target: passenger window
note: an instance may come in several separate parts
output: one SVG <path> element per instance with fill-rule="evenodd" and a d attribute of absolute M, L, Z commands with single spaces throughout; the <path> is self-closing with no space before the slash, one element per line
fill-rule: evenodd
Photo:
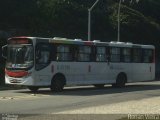
<path fill-rule="evenodd" d="M 131 62 L 131 49 L 129 48 L 123 48 L 122 52 L 122 56 L 123 60 L 121 61 L 126 62 Z"/>
<path fill-rule="evenodd" d="M 40 50 L 40 58 L 38 59 L 38 63 L 41 64 L 47 64 L 49 62 L 49 58 L 50 54 L 49 56 L 50 52 L 46 50 L 42 50 L 41 52 Z"/>
<path fill-rule="evenodd" d="M 58 48 L 57 49 L 56 60 L 59 61 L 72 61 L 73 56 L 72 55 L 71 47 L 66 45 L 60 45 L 56 47 Z"/>
<path fill-rule="evenodd" d="M 78 55 L 78 61 L 91 61 L 91 47 L 89 46 L 79 46 Z"/>
<path fill-rule="evenodd" d="M 110 50 L 110 56 L 111 54 L 110 58 L 111 62 L 120 62 L 120 48 L 114 47 L 113 46 Z"/>
<path fill-rule="evenodd" d="M 143 62 L 145 63 L 149 63 L 153 62 L 153 50 L 145 49 L 143 53 Z"/>
<path fill-rule="evenodd" d="M 140 48 L 136 49 L 137 48 L 134 49 L 133 50 L 133 62 L 138 63 L 142 62 L 142 49 L 138 49 Z"/>
<path fill-rule="evenodd" d="M 96 61 L 99 62 L 103 62 L 107 61 L 106 48 L 104 47 L 97 47 L 96 50 Z"/>
<path fill-rule="evenodd" d="M 50 64 L 51 59 L 50 50 L 51 52 L 50 47 L 48 44 L 38 44 L 36 47 L 36 68 L 37 70 L 42 69 L 47 66 L 48 66 L 49 62 Z"/>

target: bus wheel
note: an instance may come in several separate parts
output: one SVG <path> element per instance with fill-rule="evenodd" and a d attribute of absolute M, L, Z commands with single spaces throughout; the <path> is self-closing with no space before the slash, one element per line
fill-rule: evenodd
<path fill-rule="evenodd" d="M 51 91 L 55 92 L 59 92 L 63 91 L 63 90 L 65 83 L 65 78 L 62 76 L 55 76 L 51 83 L 51 88 L 50 86 L 51 90 Z"/>
<path fill-rule="evenodd" d="M 28 86 L 28 89 L 33 92 L 37 92 L 39 88 L 40 87 L 32 86 Z"/>
<path fill-rule="evenodd" d="M 125 74 L 123 73 L 122 73 L 118 75 L 116 81 L 116 83 L 112 84 L 112 87 L 120 88 L 125 86 L 126 81 L 127 83 L 127 78 Z"/>
<path fill-rule="evenodd" d="M 104 85 L 106 84 L 95 84 L 93 85 L 97 88 L 104 88 Z"/>

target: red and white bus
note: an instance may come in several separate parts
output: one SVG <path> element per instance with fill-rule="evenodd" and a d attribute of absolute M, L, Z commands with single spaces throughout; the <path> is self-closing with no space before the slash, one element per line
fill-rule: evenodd
<path fill-rule="evenodd" d="M 52 91 L 62 91 L 65 85 L 93 85 L 97 87 L 102 87 L 106 84 L 111 84 L 115 87 L 121 87 L 125 86 L 125 83 L 141 81 L 145 81 L 154 80 L 155 76 L 155 47 L 152 45 L 144 45 L 128 43 L 120 42 L 101 42 L 97 40 L 93 41 L 83 41 L 79 39 L 75 39 L 57 38 L 59 37 L 51 38 L 29 37 L 14 37 L 9 39 L 8 39 L 6 60 L 5 77 L 5 83 L 8 84 L 23 85 L 28 87 L 32 91 L 36 91 L 42 87 L 50 87 Z"/>

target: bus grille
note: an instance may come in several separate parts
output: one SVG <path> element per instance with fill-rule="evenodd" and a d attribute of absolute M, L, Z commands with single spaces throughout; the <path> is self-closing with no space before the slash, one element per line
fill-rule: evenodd
<path fill-rule="evenodd" d="M 21 83 L 22 81 L 21 80 L 13 79 L 9 81 L 12 83 Z"/>

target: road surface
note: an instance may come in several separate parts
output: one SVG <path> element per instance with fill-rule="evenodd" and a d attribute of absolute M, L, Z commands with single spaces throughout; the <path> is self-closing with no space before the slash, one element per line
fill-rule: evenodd
<path fill-rule="evenodd" d="M 104 119 L 118 119 L 114 116 L 118 115 L 118 117 L 122 115 L 126 115 L 131 118 L 132 118 L 134 114 L 155 114 L 158 116 L 148 116 L 151 117 L 160 117 L 158 114 L 160 113 L 160 81 L 155 81 L 151 82 L 146 82 L 132 83 L 128 84 L 125 88 L 113 88 L 108 85 L 102 89 L 98 89 L 91 86 L 67 87 L 66 87 L 64 91 L 60 93 L 53 93 L 48 89 L 40 89 L 37 93 L 33 93 L 26 89 L 14 90 L 10 90 L 0 91 L 0 108 L 1 118 L 11 117 L 15 118 L 28 119 L 35 119 L 39 120 L 48 115 L 48 119 L 57 116 L 56 120 L 61 117 L 67 118 L 70 114 L 73 118 L 75 114 L 77 119 L 80 117 L 83 118 L 92 117 L 96 119 Z M 139 116 L 142 117 L 147 117 L 145 116 Z"/>

